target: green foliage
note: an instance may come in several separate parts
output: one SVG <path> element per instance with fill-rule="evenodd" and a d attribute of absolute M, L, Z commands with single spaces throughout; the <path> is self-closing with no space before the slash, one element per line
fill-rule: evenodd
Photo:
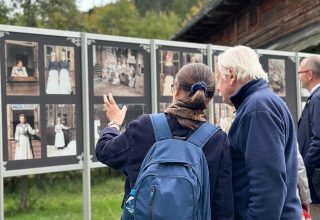
<path fill-rule="evenodd" d="M 66 30 L 81 31 L 104 34 L 125 36 L 149 38 L 164 39 L 168 39 L 173 35 L 203 7 L 209 0 L 119 0 L 101 7 L 96 7 L 85 13 L 81 13 L 76 6 L 76 0 L 12 0 L 10 5 L 6 5 L 4 0 L 0 0 L 0 23 L 7 24 L 12 24 L 22 26 L 37 27 Z"/>
<path fill-rule="evenodd" d="M 5 4 L 4 0 L 0 0 L 0 24 L 7 24 L 9 21 L 9 19 L 7 15 L 8 8 L 7 7 Z"/>
<path fill-rule="evenodd" d="M 175 13 L 171 12 L 161 12 L 158 14 L 154 11 L 148 11 L 145 16 L 141 20 L 138 26 L 137 27 L 139 34 L 140 37 L 148 38 L 161 39 L 167 39 L 171 37 L 177 30 L 179 28 L 180 20 L 180 19 Z"/>
<path fill-rule="evenodd" d="M 18 178 L 13 178 L 5 179 L 5 220 L 12 220 L 30 219 L 37 220 L 73 220 L 83 219 L 82 198 L 82 181 L 81 172 L 75 171 L 70 172 L 56 173 L 42 175 L 30 176 L 30 188 L 27 208 L 24 210 L 18 210 L 20 196 L 19 192 L 21 186 Z M 92 183 L 91 196 L 92 204 L 92 220 L 105 220 L 120 219 L 121 213 L 121 204 L 123 196 L 123 186 L 124 178 L 117 173 L 105 168 L 92 170 Z M 10 183 L 14 179 L 18 181 L 13 192 L 10 187 Z"/>

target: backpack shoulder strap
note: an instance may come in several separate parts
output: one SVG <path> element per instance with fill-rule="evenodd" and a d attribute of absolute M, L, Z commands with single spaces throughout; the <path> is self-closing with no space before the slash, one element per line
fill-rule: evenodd
<path fill-rule="evenodd" d="M 152 123 L 156 141 L 158 141 L 172 138 L 172 135 L 164 113 L 159 113 L 157 114 L 150 114 L 150 116 Z"/>
<path fill-rule="evenodd" d="M 208 123 L 204 123 L 187 139 L 187 141 L 201 148 L 203 148 L 203 147 L 214 134 L 220 129 L 213 125 Z"/>

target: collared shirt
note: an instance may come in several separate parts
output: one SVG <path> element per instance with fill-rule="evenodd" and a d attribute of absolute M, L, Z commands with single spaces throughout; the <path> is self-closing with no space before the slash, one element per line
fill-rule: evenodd
<path fill-rule="evenodd" d="M 312 89 L 310 94 L 312 94 L 316 89 L 320 87 L 320 83 L 318 84 Z"/>

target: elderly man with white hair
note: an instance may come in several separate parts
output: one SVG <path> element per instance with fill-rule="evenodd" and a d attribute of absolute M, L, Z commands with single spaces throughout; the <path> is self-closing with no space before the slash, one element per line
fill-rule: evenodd
<path fill-rule="evenodd" d="M 296 194 L 297 184 L 297 143 L 295 131 L 295 126 L 290 113 L 285 103 L 275 94 L 270 89 L 267 84 L 267 75 L 262 68 L 258 56 L 251 48 L 243 46 L 236 46 L 219 55 L 215 71 L 216 73 L 217 88 L 220 92 L 224 102 L 235 106 L 236 110 L 236 114 L 228 135 L 231 146 L 235 219 L 240 220 L 297 220 L 302 218 L 302 212 L 300 202 Z"/>

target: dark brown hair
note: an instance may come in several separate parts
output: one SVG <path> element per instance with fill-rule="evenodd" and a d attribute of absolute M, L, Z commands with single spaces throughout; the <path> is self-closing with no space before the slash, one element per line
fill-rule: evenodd
<path fill-rule="evenodd" d="M 214 75 L 211 69 L 206 65 L 199 63 L 191 63 L 182 67 L 177 74 L 176 79 L 177 86 L 181 89 L 185 91 L 187 95 L 184 100 L 178 100 L 185 104 L 188 108 L 197 111 L 202 111 L 206 109 L 207 105 L 214 96 L 215 86 L 215 82 Z M 181 125 L 185 127 L 193 128 L 197 127 L 194 122 L 183 118 L 179 118 L 178 120 Z"/>
<path fill-rule="evenodd" d="M 209 68 L 209 67 L 203 64 L 199 63 L 191 63 L 182 67 L 178 73 L 177 72 L 176 81 L 180 89 L 184 90 L 188 94 L 186 99 L 182 100 L 190 109 L 199 110 L 204 110 L 209 102 L 214 96 L 215 86 L 214 76 L 213 72 Z M 197 89 L 194 93 L 191 89 L 193 85 L 200 82 L 204 82 L 206 85 L 206 89 Z"/>

